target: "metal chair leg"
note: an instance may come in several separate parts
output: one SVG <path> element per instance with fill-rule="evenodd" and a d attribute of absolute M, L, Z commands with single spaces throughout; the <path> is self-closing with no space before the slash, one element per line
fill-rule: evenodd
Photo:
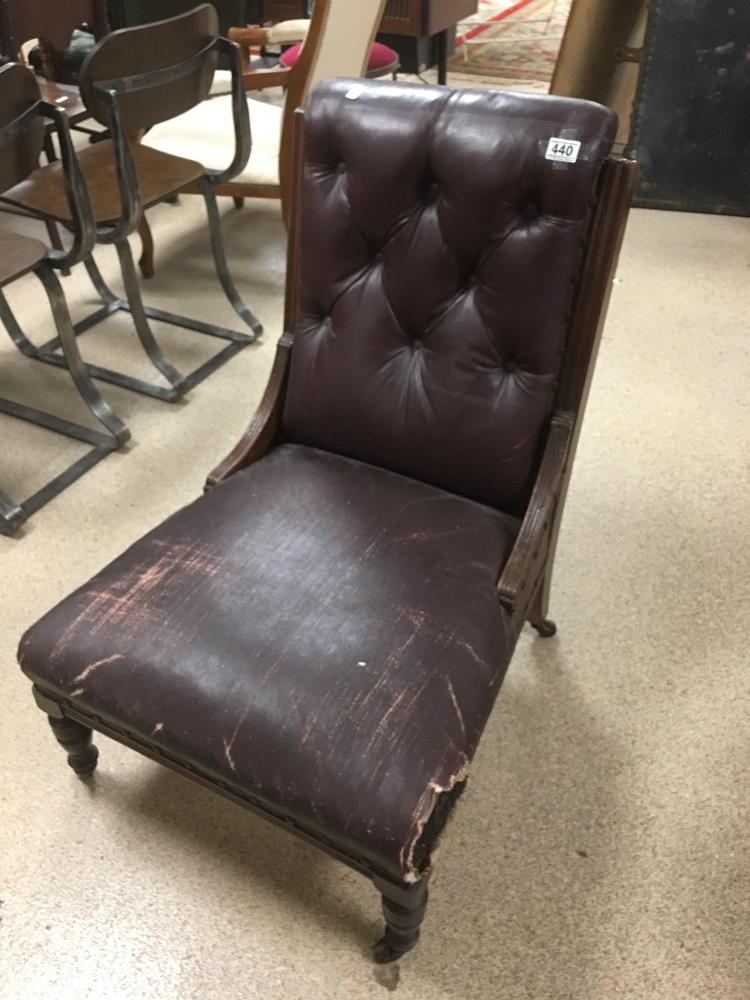
<path fill-rule="evenodd" d="M 117 306 L 119 300 L 107 285 L 98 267 L 92 253 L 84 262 L 84 266 L 95 290 L 104 304 L 113 307 Z"/>
<path fill-rule="evenodd" d="M 89 376 L 158 399 L 173 402 L 205 379 L 246 346 L 255 341 L 262 327 L 239 296 L 227 271 L 216 206 L 214 200 L 215 228 L 212 232 L 212 245 L 218 272 L 225 292 L 234 308 L 254 332 L 241 332 L 144 305 L 129 244 L 125 239 L 116 243 L 127 298 L 118 298 L 107 285 L 93 257 L 89 256 L 84 262 L 90 280 L 103 305 L 73 326 L 74 334 L 80 335 L 119 310 L 131 312 L 139 339 L 150 360 L 169 382 L 169 386 L 156 385 L 126 374 L 89 363 L 84 366 Z M 161 322 L 230 342 L 225 347 L 193 371 L 183 376 L 167 359 L 160 349 L 149 324 L 149 319 Z M 61 367 L 66 361 L 58 352 L 61 346 L 61 339 L 57 337 L 45 343 L 32 355 L 38 360 Z M 20 350 L 25 350 L 21 343 L 17 342 Z"/>
<path fill-rule="evenodd" d="M 62 367 L 68 370 L 79 393 L 93 414 L 113 436 L 118 447 L 130 439 L 130 431 L 105 401 L 92 381 L 78 349 L 66 301 L 58 279 L 52 270 L 44 267 L 35 272 L 45 288 L 50 304 L 58 335 L 56 341 L 62 346 L 63 356 L 52 361 L 56 367 Z M 28 339 L 19 325 L 4 296 L 0 290 L 0 319 L 16 347 L 28 358 L 48 363 L 52 360 L 45 350 L 37 347 Z"/>
<path fill-rule="evenodd" d="M 143 303 L 129 243 L 126 238 L 115 243 L 129 307 L 138 337 L 149 359 L 179 394 L 185 380 L 183 375 L 171 364 L 161 350 L 152 332 Z"/>
<path fill-rule="evenodd" d="M 227 264 L 221 228 L 221 222 L 214 190 L 210 182 L 204 176 L 199 183 L 206 206 L 212 250 L 216 271 L 226 296 L 235 311 L 253 331 L 257 336 L 262 333 L 262 325 L 246 305 L 239 294 L 230 275 Z"/>
<path fill-rule="evenodd" d="M 26 516 L 22 508 L 13 501 L 4 493 L 0 490 L 0 534 L 11 534 L 21 525 L 26 518 Z"/>
<path fill-rule="evenodd" d="M 112 433 L 119 446 L 130 440 L 131 432 L 115 413 L 101 395 L 88 373 L 79 351 L 66 301 L 58 279 L 52 270 L 45 267 L 36 272 L 47 293 L 68 371 L 80 395 L 96 418 Z"/>
<path fill-rule="evenodd" d="M 146 279 L 151 279 L 154 275 L 154 243 L 151 229 L 145 214 L 144 214 L 140 224 L 138 230 L 142 245 L 142 253 L 138 263 L 141 274 Z"/>
<path fill-rule="evenodd" d="M 18 324 L 12 312 L 2 291 L 0 291 L 0 320 L 3 324 L 16 347 L 27 357 L 38 361 L 39 350 L 25 335 Z"/>
<path fill-rule="evenodd" d="M 63 351 L 62 357 L 52 359 L 31 343 L 20 328 L 4 296 L 0 291 L 0 317 L 16 346 L 29 358 L 55 364 L 67 369 L 79 393 L 93 414 L 107 429 L 106 434 L 29 406 L 0 397 L 0 413 L 4 414 L 89 445 L 88 451 L 76 460 L 24 501 L 17 503 L 0 491 L 0 534 L 11 534 L 32 514 L 59 494 L 91 468 L 130 438 L 129 430 L 111 409 L 92 382 L 80 355 L 64 296 L 57 276 L 45 262 L 35 271 L 47 293 Z"/>

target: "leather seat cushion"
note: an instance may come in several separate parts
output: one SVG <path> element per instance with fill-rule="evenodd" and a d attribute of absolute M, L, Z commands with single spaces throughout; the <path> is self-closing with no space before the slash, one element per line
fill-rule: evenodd
<path fill-rule="evenodd" d="M 202 102 L 187 112 L 153 127 L 143 138 L 143 145 L 177 156 L 199 161 L 207 170 L 220 171 L 228 166 L 234 154 L 235 136 L 230 95 L 222 95 Z M 252 151 L 248 163 L 242 172 L 232 179 L 232 183 L 279 185 L 279 154 L 283 115 L 283 108 L 255 99 L 248 99 L 252 141 Z"/>
<path fill-rule="evenodd" d="M 285 444 L 164 522 L 49 613 L 24 636 L 18 657 L 27 676 L 59 700 L 115 725 L 135 739 L 187 764 L 373 869 L 409 882 L 428 854 L 440 825 L 428 822 L 443 794 L 461 786 L 514 647 L 509 619 L 496 599 L 495 582 L 520 525 L 513 517 L 379 468 L 304 446 Z"/>

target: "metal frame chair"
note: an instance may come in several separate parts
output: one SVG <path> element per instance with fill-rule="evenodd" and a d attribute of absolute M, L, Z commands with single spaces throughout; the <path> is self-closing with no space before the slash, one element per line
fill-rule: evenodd
<path fill-rule="evenodd" d="M 90 253 L 95 240 L 95 227 L 89 195 L 72 145 L 65 116 L 60 109 L 41 100 L 38 85 L 33 75 L 20 64 L 10 63 L 0 69 L 0 189 L 16 184 L 32 171 L 40 153 L 45 135 L 45 119 L 52 121 L 60 144 L 66 195 L 71 208 L 73 243 L 67 252 L 49 248 L 41 242 L 19 234 L 7 233 L 0 235 L 0 317 L 17 348 L 30 359 L 44 360 L 43 351 L 30 342 L 22 330 L 1 289 L 28 273 L 34 273 L 44 287 L 52 309 L 65 364 L 78 391 L 92 413 L 108 432 L 103 433 L 20 403 L 0 398 L 0 412 L 91 445 L 91 449 L 20 504 L 0 490 L 0 533 L 8 534 L 103 458 L 130 439 L 130 432 L 105 401 L 89 377 L 80 355 L 63 292 L 54 269 L 63 270 L 72 266 Z"/>
<path fill-rule="evenodd" d="M 216 11 L 206 3 L 184 15 L 138 27 L 123 29 L 107 36 L 89 54 L 81 72 L 81 96 L 92 117 L 109 128 L 113 138 L 81 152 L 81 165 L 88 174 L 93 195 L 97 242 L 116 246 L 127 298 L 119 298 L 109 289 L 91 255 L 84 264 L 103 306 L 75 325 L 75 333 L 81 334 L 118 310 L 130 311 L 142 348 L 169 386 L 159 385 L 97 365 L 86 365 L 91 376 L 162 400 L 175 401 L 258 337 L 263 328 L 239 295 L 228 271 L 214 189 L 240 172 L 250 156 L 250 128 L 237 45 L 219 36 Z M 205 200 L 214 262 L 222 288 L 235 311 L 251 332 L 237 331 L 143 305 L 128 238 L 138 229 L 147 207 L 172 197 L 187 187 L 197 187 Z M 193 106 L 206 96 L 220 52 L 230 57 L 232 72 L 232 108 L 236 142 L 232 161 L 223 171 L 208 171 L 196 162 L 148 150 L 132 140 L 152 124 L 169 119 Z M 220 352 L 188 374 L 179 372 L 163 353 L 149 324 L 150 318 L 230 342 Z M 55 164 L 39 169 L 24 188 L 7 192 L 3 199 L 44 219 L 66 222 L 57 187 L 51 183 L 51 172 L 60 168 Z M 39 359 L 58 366 L 66 363 L 57 352 L 61 341 L 57 338 L 44 345 Z M 101 174 L 114 160 L 116 180 L 107 190 Z M 122 66 L 134 67 L 132 72 L 122 73 Z M 112 212 L 113 198 L 119 210 Z"/>

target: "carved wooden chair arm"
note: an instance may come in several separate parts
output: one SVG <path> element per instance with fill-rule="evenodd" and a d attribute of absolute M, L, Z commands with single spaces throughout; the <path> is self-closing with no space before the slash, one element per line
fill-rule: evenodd
<path fill-rule="evenodd" d="M 496 588 L 499 601 L 510 614 L 514 614 L 523 604 L 527 604 L 534 595 L 535 586 L 544 567 L 552 533 L 555 510 L 563 484 L 574 426 L 574 414 L 560 411 L 552 419 L 548 438 L 533 490 L 523 522 L 512 551 L 501 573 Z"/>
<path fill-rule="evenodd" d="M 269 43 L 269 32 L 267 28 L 257 25 L 248 25 L 244 27 L 231 27 L 228 32 L 228 38 L 237 43 L 244 49 L 263 46 Z"/>
<path fill-rule="evenodd" d="M 269 27 L 253 25 L 229 28 L 228 38 L 240 46 L 244 82 L 246 91 L 254 91 L 279 86 L 286 87 L 290 67 L 275 66 L 267 69 L 250 70 L 250 49 L 288 40 L 284 37 L 288 34 L 290 40 L 304 40 L 305 32 L 299 25 L 309 25 L 309 21 L 291 21 Z"/>
<path fill-rule="evenodd" d="M 243 70 L 243 80 L 246 91 L 252 91 L 261 90 L 274 87 L 288 87 L 288 79 L 291 67 L 274 67 L 269 69 L 247 70 Z"/>
<path fill-rule="evenodd" d="M 271 373 L 266 389 L 256 412 L 242 437 L 231 451 L 208 476 L 205 486 L 206 492 L 218 485 L 235 473 L 257 461 L 265 455 L 273 443 L 279 431 L 283 409 L 292 341 L 292 336 L 286 332 L 279 340 Z"/>

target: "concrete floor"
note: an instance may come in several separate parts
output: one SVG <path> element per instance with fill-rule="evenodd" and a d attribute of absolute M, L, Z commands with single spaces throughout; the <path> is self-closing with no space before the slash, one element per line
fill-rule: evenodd
<path fill-rule="evenodd" d="M 361 1000 L 396 989 L 402 1000 L 689 1000 L 750 998 L 750 671 L 747 666 L 748 580 L 748 220 L 642 211 L 632 213 L 574 475 L 559 553 L 553 602 L 559 637 L 546 641 L 524 634 L 473 767 L 472 778 L 440 851 L 422 944 L 397 967 L 375 970 L 367 955 L 380 926 L 376 893 L 363 879 L 263 822 L 101 736 L 99 770 L 91 785 L 75 780 L 15 664 L 16 643 L 25 627 L 147 529 L 199 492 L 206 474 L 235 441 L 260 397 L 280 329 L 285 241 L 276 206 L 249 202 L 241 212 L 225 208 L 226 243 L 242 290 L 266 326 L 266 335 L 176 407 L 106 387 L 107 396 L 133 429 L 133 445 L 110 457 L 42 512 L 15 539 L 1 538 L 0 654 L 4 719 L 0 732 L 4 775 L 0 788 L 0 993 L 3 1000 L 226 1000 Z M 218 321 L 233 319 L 213 282 L 199 200 L 186 197 L 180 207 L 162 206 L 153 213 L 159 271 L 146 290 L 151 301 Z M 0 482 L 15 494 L 39 481 L 44 465 L 69 455 L 68 444 L 4 418 Z M 0 344 L 0 394 L 35 399 L 81 417 L 63 373 L 26 361 L 6 343 Z M 86 354 L 138 367 L 137 352 L 124 317 L 84 339 Z M 11 290 L 23 327 L 37 339 L 50 334 L 50 314 L 31 277 Z M 206 346 L 191 334 L 172 333 L 162 339 L 174 362 L 185 365 Z M 73 311 L 81 316 L 92 300 L 84 275 L 75 274 L 64 283 Z M 100 253 L 105 273 L 114 277 L 113 257 Z"/>

